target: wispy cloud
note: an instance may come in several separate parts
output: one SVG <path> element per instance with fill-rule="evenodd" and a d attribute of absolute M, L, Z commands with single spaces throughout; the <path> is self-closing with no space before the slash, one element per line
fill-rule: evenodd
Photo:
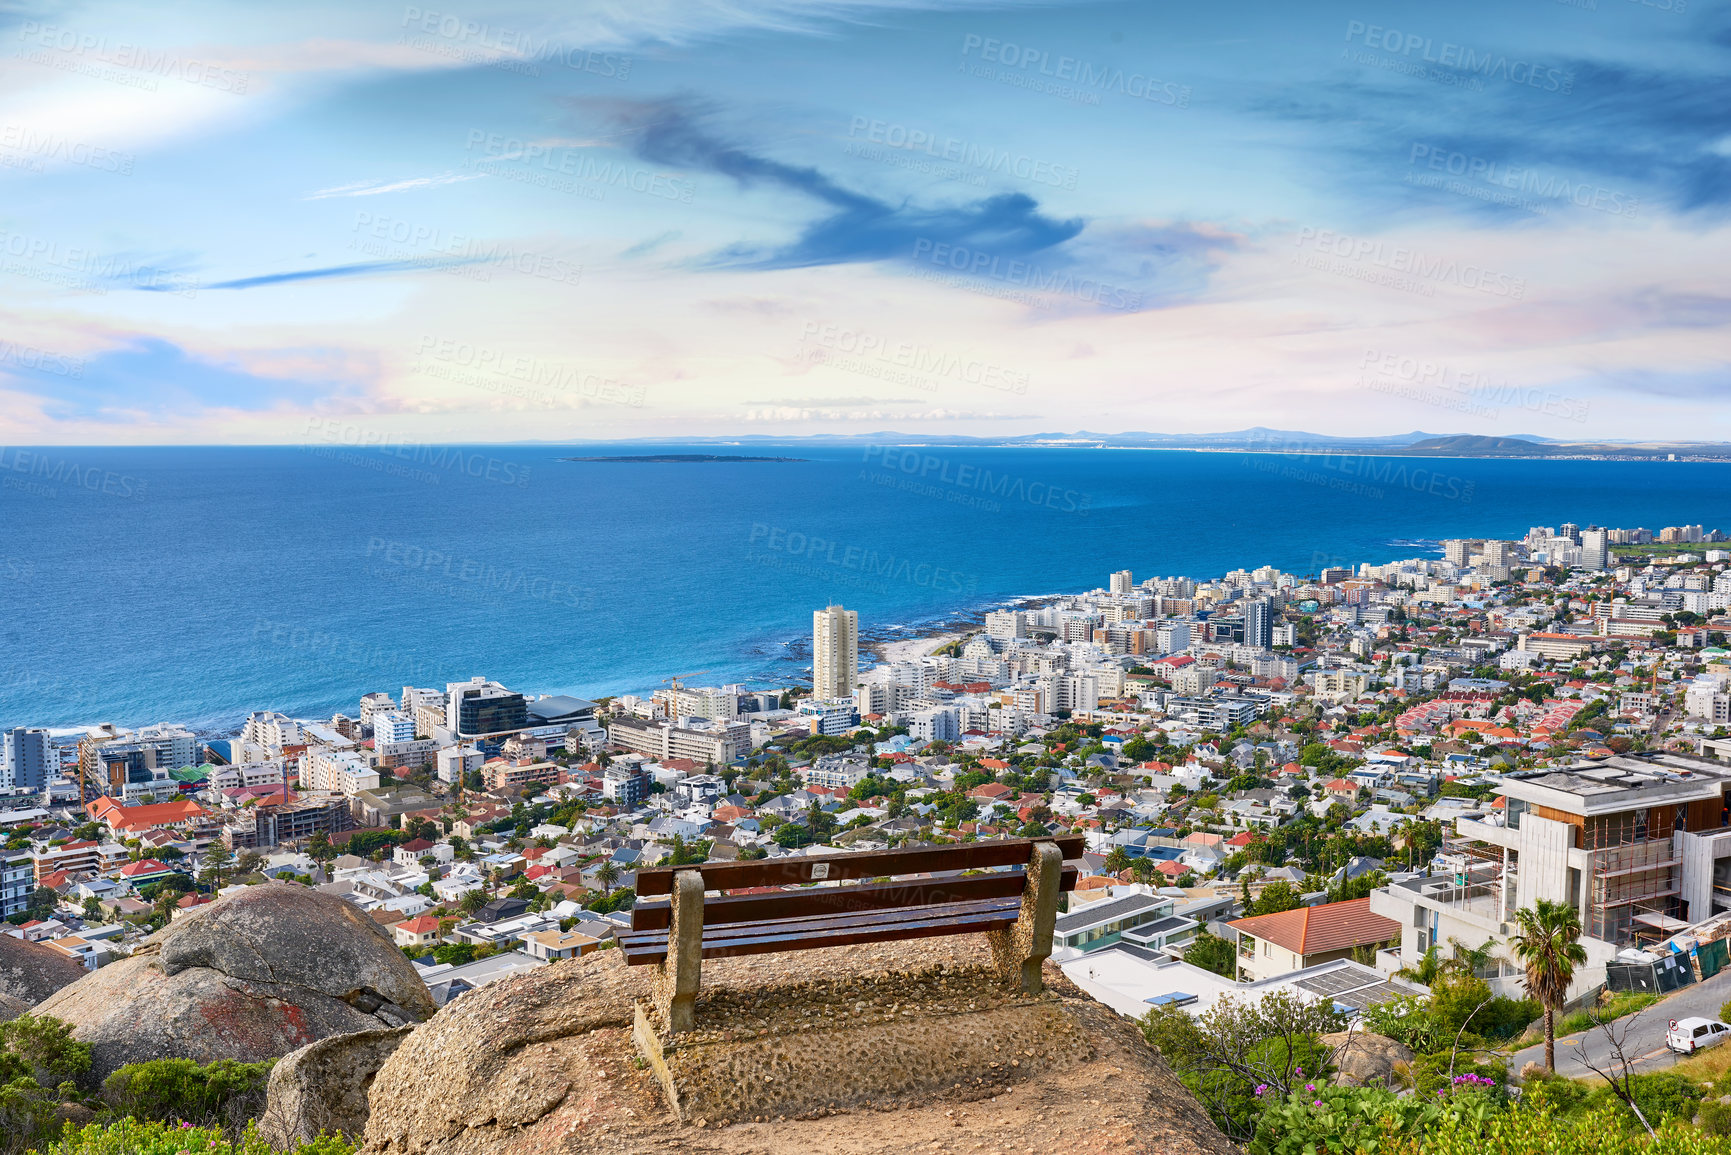
<path fill-rule="evenodd" d="M 356 276 L 425 271 L 473 263 L 470 259 L 453 258 L 442 260 L 412 260 L 380 261 L 285 272 L 218 282 L 203 287 L 213 289 L 245 289 L 290 282 Z"/>
<path fill-rule="evenodd" d="M 303 200 L 316 200 L 343 197 L 355 197 L 370 196 L 460 183 L 480 178 L 486 174 L 478 172 L 465 173 L 447 172 L 438 175 L 393 181 L 364 181 L 316 191 L 305 196 Z"/>
<path fill-rule="evenodd" d="M 802 194 L 830 207 L 830 213 L 806 225 L 792 242 L 771 248 L 735 244 L 710 255 L 703 263 L 715 268 L 778 269 L 877 261 L 909 257 L 918 239 L 985 248 L 1005 256 L 1020 256 L 1054 247 L 1081 234 L 1085 224 L 1080 218 L 1058 219 L 1044 214 L 1033 198 L 1021 193 L 997 195 L 955 205 L 927 206 L 889 202 L 847 189 L 815 167 L 787 164 L 729 142 L 703 124 L 703 111 L 686 100 L 669 99 L 637 102 L 615 101 L 600 105 L 624 143 L 641 158 L 660 165 L 715 173 L 735 180 L 741 187 L 770 186 Z"/>

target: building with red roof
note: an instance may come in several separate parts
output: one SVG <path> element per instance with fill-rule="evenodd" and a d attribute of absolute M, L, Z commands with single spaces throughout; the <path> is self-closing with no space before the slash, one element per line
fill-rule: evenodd
<path fill-rule="evenodd" d="M 419 947 L 433 945 L 439 941 L 439 920 L 429 915 L 424 914 L 396 924 L 391 928 L 395 942 L 400 947 Z"/>
<path fill-rule="evenodd" d="M 165 877 L 173 872 L 171 867 L 157 860 L 148 858 L 133 862 L 128 862 L 120 868 L 119 873 L 122 880 L 129 882 L 135 886 L 141 886 Z"/>
<path fill-rule="evenodd" d="M 1400 923 L 1371 912 L 1368 897 L 1349 901 L 1302 907 L 1287 911 L 1238 919 L 1227 924 L 1239 933 L 1238 978 L 1241 982 L 1257 981 L 1338 959 L 1350 958 L 1356 949 L 1381 946 L 1400 937 Z"/>

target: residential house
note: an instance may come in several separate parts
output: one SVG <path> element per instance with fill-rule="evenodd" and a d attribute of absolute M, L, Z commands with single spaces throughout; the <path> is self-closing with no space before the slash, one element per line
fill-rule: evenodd
<path fill-rule="evenodd" d="M 1333 960 L 1351 958 L 1355 952 L 1370 951 L 1399 938 L 1402 928 L 1396 921 L 1371 912 L 1369 897 L 1345 902 L 1300 907 L 1293 910 L 1235 920 L 1228 925 L 1238 933 L 1238 979 L 1243 982 L 1258 981 Z"/>

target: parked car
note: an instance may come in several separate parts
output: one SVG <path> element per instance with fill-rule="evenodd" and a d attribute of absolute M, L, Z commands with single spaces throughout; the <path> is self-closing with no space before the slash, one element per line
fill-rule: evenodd
<path fill-rule="evenodd" d="M 1717 1020 L 1700 1017 L 1689 1017 L 1678 1020 L 1670 1020 L 1666 1037 L 1667 1048 L 1679 1054 L 1691 1054 L 1698 1050 L 1714 1046 L 1731 1038 L 1731 1026 Z"/>

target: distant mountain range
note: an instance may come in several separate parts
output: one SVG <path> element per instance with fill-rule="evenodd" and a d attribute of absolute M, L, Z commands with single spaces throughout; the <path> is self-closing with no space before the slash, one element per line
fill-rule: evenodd
<path fill-rule="evenodd" d="M 1198 434 L 1168 434 L 1140 431 L 1103 434 L 1089 431 L 1040 433 L 993 437 L 888 431 L 856 434 L 762 435 L 642 438 L 604 442 L 608 444 L 755 445 L 910 445 L 975 447 L 1174 449 L 1285 453 L 1366 452 L 1388 455 L 1467 457 L 1581 457 L 1643 459 L 1731 460 L 1731 442 L 1606 440 L 1570 441 L 1528 434 L 1493 436 L 1468 434 L 1440 435 L 1420 431 L 1382 436 L 1341 437 L 1305 432 L 1256 427 L 1239 431 Z M 559 442 L 563 444 L 601 444 L 597 442 Z"/>

